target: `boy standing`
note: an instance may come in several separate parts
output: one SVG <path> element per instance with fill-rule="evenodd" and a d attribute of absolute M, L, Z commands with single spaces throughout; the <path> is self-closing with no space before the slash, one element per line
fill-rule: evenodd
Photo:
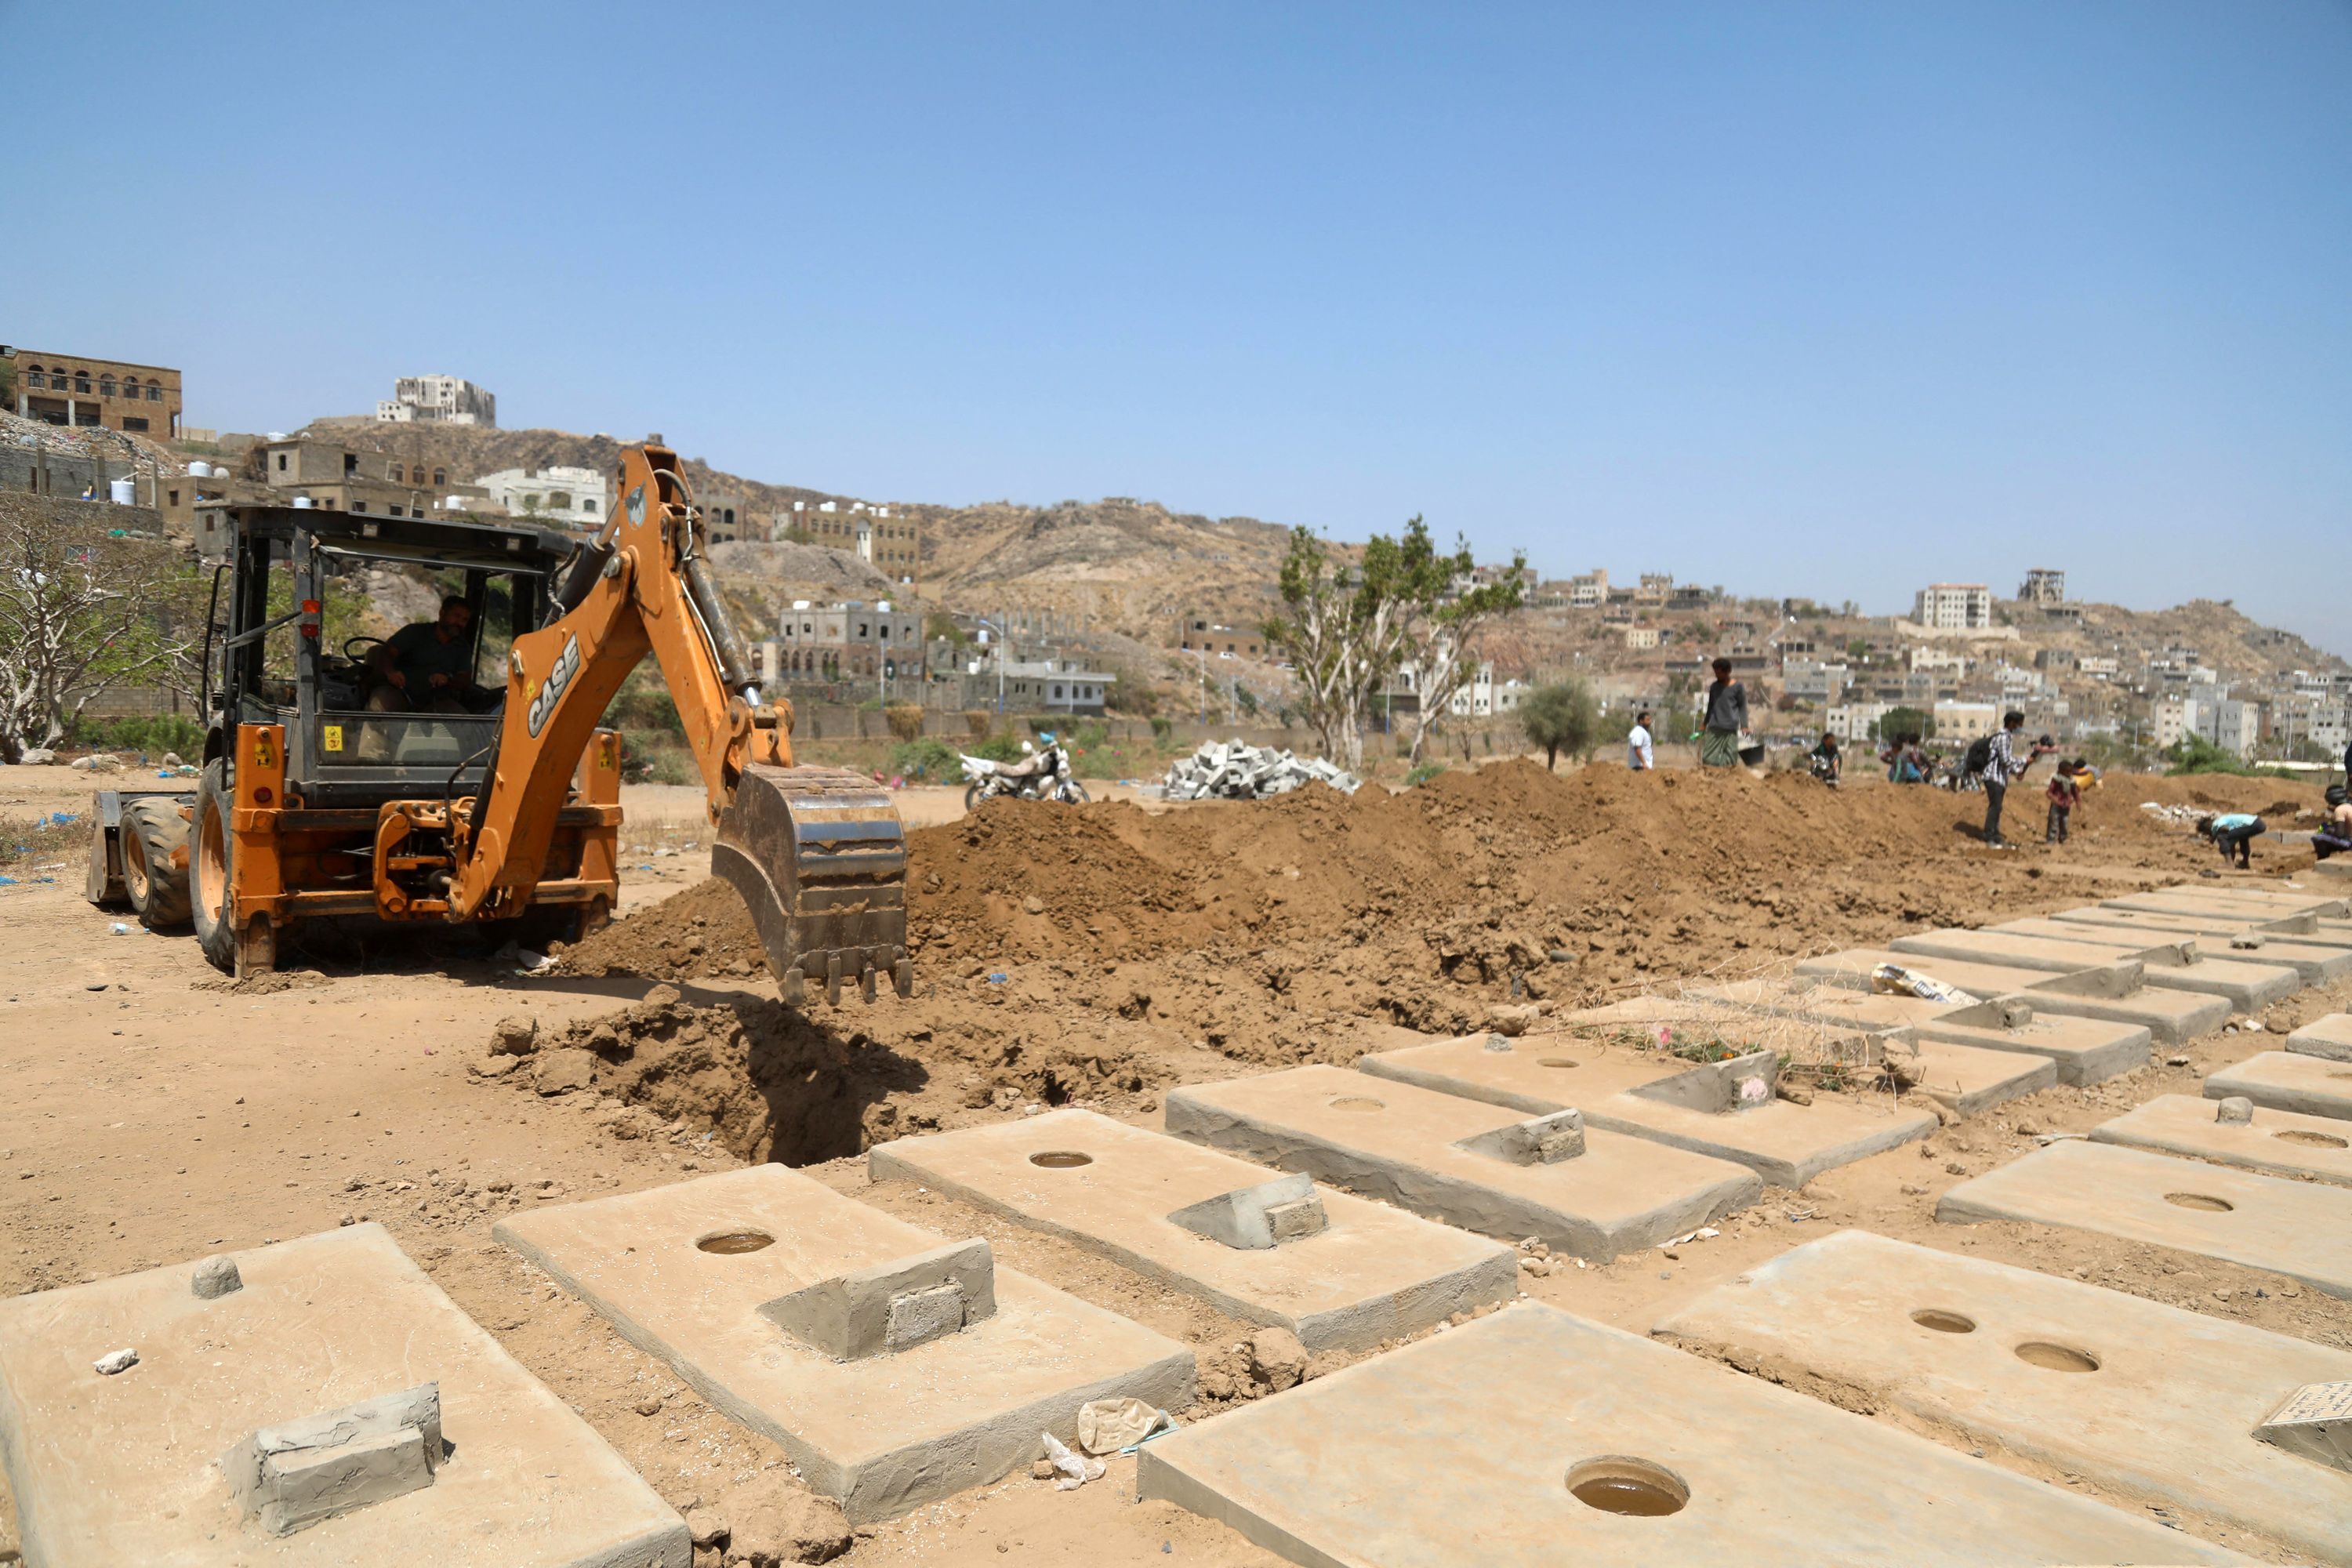
<path fill-rule="evenodd" d="M 2079 798 L 2074 763 L 2068 761 L 2059 763 L 2046 792 L 2048 805 L 2045 844 L 2063 843 L 2067 839 L 2071 810 Z"/>

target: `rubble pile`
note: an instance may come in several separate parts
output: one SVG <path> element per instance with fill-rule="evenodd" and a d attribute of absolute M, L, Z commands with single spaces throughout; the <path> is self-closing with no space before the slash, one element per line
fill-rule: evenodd
<path fill-rule="evenodd" d="M 1237 739 L 1229 745 L 1206 742 L 1192 757 L 1178 760 L 1171 767 L 1160 793 L 1169 800 L 1194 800 L 1209 798 L 1259 799 L 1286 793 L 1310 782 L 1320 782 L 1350 795 L 1360 786 L 1360 780 L 1322 758 L 1300 759 L 1289 751 L 1251 746 Z"/>

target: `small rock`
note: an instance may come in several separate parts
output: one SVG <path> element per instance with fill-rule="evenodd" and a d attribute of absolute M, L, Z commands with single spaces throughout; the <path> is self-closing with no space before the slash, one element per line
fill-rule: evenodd
<path fill-rule="evenodd" d="M 102 1355 L 93 1363 L 95 1371 L 101 1375 L 116 1375 L 138 1364 L 140 1358 L 135 1348 L 124 1348 Z"/>
<path fill-rule="evenodd" d="M 531 1054 L 537 1047 L 538 1025 L 534 1018 L 525 1016 L 509 1016 L 499 1020 L 493 1027 L 490 1048 L 493 1057 L 520 1057 Z"/>
<path fill-rule="evenodd" d="M 2253 1108 L 2251 1099 L 2241 1096 L 2231 1096 L 2219 1100 L 2214 1120 L 2219 1123 L 2243 1125 L 2252 1122 Z"/>
<path fill-rule="evenodd" d="M 824 1563 L 847 1550 L 854 1540 L 842 1509 L 831 1499 L 780 1485 L 769 1496 L 745 1505 L 749 1487 L 730 1499 L 730 1510 L 733 1516 L 729 1548 L 730 1560 L 740 1556 L 758 1565 Z"/>
<path fill-rule="evenodd" d="M 1946 1173 L 1961 1177 L 1967 1174 L 1966 1168 L 1957 1162 L 1948 1162 L 1945 1166 Z"/>
<path fill-rule="evenodd" d="M 1024 908 L 1030 915 L 1041 915 L 1045 913 L 1046 906 L 1042 899 L 1033 893 L 1024 899 Z"/>
<path fill-rule="evenodd" d="M 686 1510 L 684 1516 L 693 1545 L 698 1548 L 714 1547 L 724 1542 L 730 1533 L 726 1518 L 712 1507 L 696 1506 Z"/>
<path fill-rule="evenodd" d="M 580 1047 L 566 1047 L 539 1054 L 534 1070 L 534 1084 L 540 1095 L 551 1097 L 575 1090 L 584 1090 L 592 1086 L 596 1058 L 593 1052 Z"/>
<path fill-rule="evenodd" d="M 521 1057 L 514 1055 L 494 1055 L 470 1063 L 467 1069 L 470 1074 L 482 1079 L 496 1079 L 507 1076 L 522 1064 Z"/>
<path fill-rule="evenodd" d="M 676 1005 L 682 1001 L 682 993 L 677 986 L 665 983 L 656 985 L 650 989 L 643 999 L 643 1005 L 653 1008 L 660 1008 Z"/>
<path fill-rule="evenodd" d="M 196 1267 L 192 1279 L 192 1291 L 198 1299 L 214 1300 L 242 1289 L 241 1276 L 234 1260 L 226 1255 L 217 1255 L 205 1259 Z"/>
<path fill-rule="evenodd" d="M 1052 1480 L 1057 1473 L 1056 1468 L 1051 1461 L 1041 1458 L 1033 1461 L 1030 1473 L 1033 1479 L 1040 1480 Z"/>
<path fill-rule="evenodd" d="M 2167 1066 L 2177 1067 L 2184 1067 L 2189 1065 L 2191 1058 L 2186 1055 L 2175 1055 L 2167 1057 L 2166 1060 Z"/>
<path fill-rule="evenodd" d="M 651 1417 L 659 1414 L 663 1407 L 662 1401 L 657 1397 L 649 1395 L 637 1401 L 635 1406 L 636 1413 L 642 1416 Z"/>
<path fill-rule="evenodd" d="M 1258 1330 L 1248 1341 L 1251 1376 L 1277 1393 L 1294 1386 L 1303 1379 L 1309 1358 L 1302 1343 L 1291 1331 L 1278 1327 L 1268 1327 Z"/>

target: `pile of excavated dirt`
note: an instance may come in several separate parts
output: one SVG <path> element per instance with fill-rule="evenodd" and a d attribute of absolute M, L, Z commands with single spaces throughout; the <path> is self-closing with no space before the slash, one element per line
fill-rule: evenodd
<path fill-rule="evenodd" d="M 1265 802 L 1211 803 L 1155 816 L 1132 805 L 992 802 L 961 821 L 909 835 L 908 926 L 919 981 L 913 1000 L 794 1013 L 766 998 L 706 988 L 766 974 L 756 936 L 733 889 L 714 879 L 608 928 L 563 954 L 571 973 L 641 975 L 687 987 L 548 1042 L 524 1081 L 583 1078 L 621 1100 L 715 1130 L 738 1154 L 801 1163 L 855 1152 L 873 1141 L 992 1117 L 1025 1103 L 1145 1110 L 1166 1086 L 1303 1061 L 1345 1062 L 1391 1039 L 1391 1026 L 1439 1035 L 1498 1024 L 1531 1000 L 1574 1005 L 1680 981 L 1758 973 L 1792 957 L 1877 942 L 1922 924 L 1977 924 L 2176 880 L 2219 859 L 2180 825 L 2156 821 L 2139 802 L 2261 810 L 2283 826 L 2319 800 L 2318 789 L 2269 779 L 2112 777 L 2077 813 L 2069 845 L 1995 853 L 1975 841 L 1983 797 L 1868 785 L 1833 793 L 1801 776 L 1587 768 L 1565 776 L 1517 762 L 1444 775 L 1405 794 L 1310 787 Z M 2037 837 L 2042 811 L 2038 779 L 2012 795 L 2011 836 Z M 2272 849 L 2264 865 L 2273 871 L 2309 853 Z"/>

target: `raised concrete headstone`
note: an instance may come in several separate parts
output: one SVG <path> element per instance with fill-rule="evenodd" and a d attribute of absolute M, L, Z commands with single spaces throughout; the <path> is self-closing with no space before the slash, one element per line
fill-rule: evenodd
<path fill-rule="evenodd" d="M 225 1255 L 216 1255 L 201 1262 L 194 1272 L 191 1287 L 193 1293 L 201 1300 L 215 1300 L 242 1289 L 242 1279 L 234 1259 Z"/>
<path fill-rule="evenodd" d="M 2310 1384 L 2294 1391 L 2253 1429 L 2254 1437 L 2338 1470 L 2352 1472 L 2352 1381 Z"/>
<path fill-rule="evenodd" d="M 974 1238 L 827 1278 L 761 1305 L 758 1312 L 806 1345 L 840 1362 L 855 1361 L 911 1348 L 993 1316 L 995 1306 L 992 1255 L 985 1239 Z"/>
<path fill-rule="evenodd" d="M 1310 1176 L 1291 1174 L 1222 1194 L 1173 1211 L 1167 1216 L 1171 1223 L 1228 1247 L 1242 1249 L 1265 1249 L 1319 1233 L 1328 1226 L 1328 1217 Z"/>
<path fill-rule="evenodd" d="M 255 1431 L 219 1461 L 241 1510 L 271 1535 L 288 1535 L 321 1521 L 430 1486 L 443 1455 L 438 1384 L 426 1384 Z"/>
<path fill-rule="evenodd" d="M 1457 1142 L 1455 1147 L 1517 1165 L 1549 1164 L 1582 1155 L 1587 1146 L 1580 1111 L 1569 1109 L 1488 1131 Z"/>
<path fill-rule="evenodd" d="M 2222 1099 L 2218 1103 L 2215 1118 L 2216 1122 L 2229 1124 L 2249 1124 L 2252 1119 L 2253 1105 L 2251 1100 L 2240 1095 Z"/>

